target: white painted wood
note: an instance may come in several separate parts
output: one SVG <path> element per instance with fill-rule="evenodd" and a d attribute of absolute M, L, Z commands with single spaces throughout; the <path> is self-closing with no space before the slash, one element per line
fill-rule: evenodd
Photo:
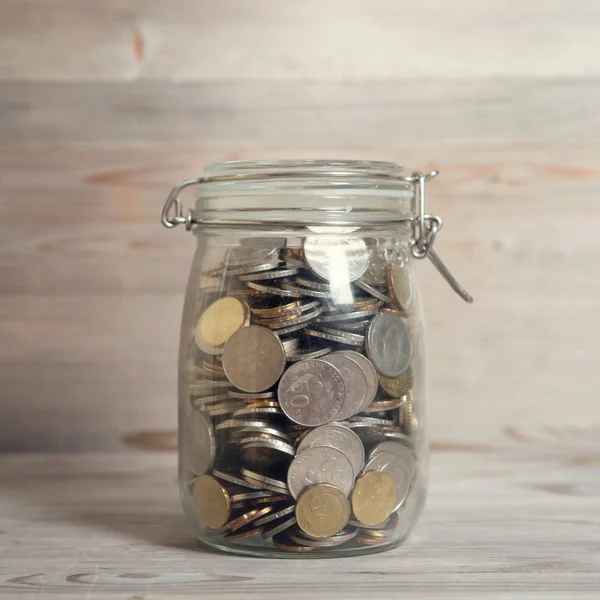
<path fill-rule="evenodd" d="M 278 82 L 170 83 L 155 81 L 115 83 L 40 83 L 8 82 L 0 86 L 0 139 L 5 143 L 69 142 L 102 144 L 119 143 L 130 145 L 163 142 L 194 144 L 213 149 L 225 146 L 253 150 L 255 155 L 264 153 L 266 148 L 279 148 L 284 151 L 329 148 L 352 150 L 356 148 L 386 149 L 426 141 L 452 144 L 460 141 L 511 142 L 564 141 L 597 141 L 600 128 L 600 83 L 597 79 L 536 81 L 528 79 L 470 79 L 455 81 L 428 79 L 415 84 L 401 81 L 321 83 Z"/>
<path fill-rule="evenodd" d="M 0 26 L 0 77 L 33 80 L 100 80 L 158 78 L 192 81 L 209 80 L 249 80 L 328 81 L 476 77 L 586 77 L 599 75 L 597 32 L 600 24 L 600 12 L 596 0 L 580 0 L 575 4 L 560 0 L 530 0 L 499 2 L 492 0 L 471 0 L 412 2 L 392 0 L 306 0 L 302 2 L 282 2 L 278 0 L 176 0 L 166 3 L 160 0 L 2 0 Z"/>
<path fill-rule="evenodd" d="M 597 599 L 600 589 L 599 528 L 598 501 L 600 487 L 595 473 L 600 457 L 575 465 L 566 455 L 552 456 L 530 447 L 497 453 L 433 452 L 430 493 L 427 507 L 409 542 L 401 548 L 367 557 L 280 562 L 223 555 L 202 548 L 193 537 L 183 517 L 178 501 L 174 455 L 148 452 L 100 455 L 5 455 L 0 462 L 0 531 L 0 595 L 11 599 L 46 598 L 136 599 L 217 598 L 224 600 L 255 599 L 281 593 L 294 600 L 321 598 L 340 600 L 369 597 L 374 599 L 419 598 L 430 600 L 478 600 L 483 597 L 495 600 Z"/>

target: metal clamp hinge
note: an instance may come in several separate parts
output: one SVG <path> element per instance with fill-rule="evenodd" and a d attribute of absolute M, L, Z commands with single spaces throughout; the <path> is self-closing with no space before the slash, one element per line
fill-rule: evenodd
<path fill-rule="evenodd" d="M 418 259 L 429 258 L 434 265 L 447 282 L 460 297 L 467 302 L 472 303 L 473 298 L 460 284 L 441 260 L 433 248 L 434 241 L 443 224 L 441 217 L 425 214 L 425 183 L 440 174 L 436 169 L 426 174 L 415 172 L 410 176 L 400 178 L 405 181 L 413 184 L 414 188 L 413 203 L 414 201 L 413 234 L 414 238 L 411 249 L 414 257 Z"/>
<path fill-rule="evenodd" d="M 161 215 L 161 222 L 165 228 L 172 228 L 185 223 L 186 230 L 190 231 L 195 222 L 192 211 L 190 209 L 184 217 L 179 196 L 183 189 L 190 186 L 196 185 L 202 182 L 202 178 L 195 178 L 182 181 L 172 189 L 163 207 Z"/>

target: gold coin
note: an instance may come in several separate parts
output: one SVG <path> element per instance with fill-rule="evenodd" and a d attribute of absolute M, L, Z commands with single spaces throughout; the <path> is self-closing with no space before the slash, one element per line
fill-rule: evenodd
<path fill-rule="evenodd" d="M 334 535 L 343 529 L 347 523 L 350 515 L 350 503 L 341 490 L 331 484 L 317 484 L 305 490 L 298 499 L 296 507 L 296 517 L 298 526 L 307 534 L 316 538 L 326 538 Z"/>
<path fill-rule="evenodd" d="M 411 274 L 409 264 L 397 262 L 397 263 L 388 265 L 386 272 L 386 276 L 389 290 L 394 301 L 402 311 L 408 311 L 413 299 L 413 287 Z"/>
<path fill-rule="evenodd" d="M 217 529 L 223 526 L 229 518 L 231 509 L 231 504 L 229 495 L 226 489 L 215 479 L 209 475 L 203 475 L 194 482 L 193 491 L 193 495 L 195 507 L 201 521 L 208 527 L 213 529 Z"/>
<path fill-rule="evenodd" d="M 396 487 L 393 480 L 388 474 L 377 471 L 370 471 L 358 479 L 351 494 L 351 500 L 353 512 L 356 518 L 365 525 L 370 526 L 379 524 L 385 521 L 395 509 L 396 505 Z"/>
<path fill-rule="evenodd" d="M 411 390 L 406 397 L 406 401 L 404 406 L 403 419 L 403 424 L 405 433 L 410 436 L 413 432 L 413 396 Z"/>
<path fill-rule="evenodd" d="M 195 331 L 196 343 L 202 350 L 211 354 L 219 354 L 225 344 L 234 333 L 249 322 L 249 307 L 245 302 L 237 298 L 227 296 L 220 299 L 211 304 L 202 314 L 197 324 Z"/>
<path fill-rule="evenodd" d="M 397 398 L 401 398 L 407 394 L 412 389 L 414 380 L 412 368 L 408 367 L 400 376 L 392 378 L 391 377 L 387 377 L 379 373 L 378 375 L 380 384 L 383 390 L 391 396 Z"/>

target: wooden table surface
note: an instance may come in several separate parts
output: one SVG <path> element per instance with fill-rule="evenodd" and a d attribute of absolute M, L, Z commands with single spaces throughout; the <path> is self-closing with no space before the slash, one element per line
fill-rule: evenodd
<path fill-rule="evenodd" d="M 600 62 L 598 58 L 599 0 L 427 0 L 301 0 L 0 0 L 0 595 L 7 598 L 103 598 L 130 600 L 189 597 L 262 598 L 284 591 L 290 598 L 549 599 L 600 598 L 600 321 L 598 315 L 600 284 Z M 440 168 L 441 175 L 428 189 L 428 211 L 445 219 L 435 248 L 475 298 L 472 307 L 458 300 L 429 264 L 417 265 L 427 320 L 431 399 L 428 427 L 433 446 L 430 502 L 410 542 L 399 550 L 366 558 L 272 562 L 218 555 L 198 547 L 185 526 L 177 499 L 173 453 L 155 450 L 172 447 L 176 418 L 175 379 L 181 305 L 195 241 L 189 233 L 161 229 L 158 218 L 167 192 L 178 180 L 199 175 L 205 164 L 223 159 L 298 158 L 390 159 L 412 169 Z"/>
<path fill-rule="evenodd" d="M 600 594 L 600 456 L 585 459 L 572 451 L 516 444 L 509 448 L 438 449 L 432 453 L 430 497 L 424 513 L 408 544 L 394 550 L 369 556 L 339 559 L 278 560 L 237 557 L 215 553 L 196 542 L 185 523 L 178 500 L 174 453 L 136 452 L 115 454 L 57 455 L 26 454 L 1 457 L 0 466 L 0 596 L 13 599 L 38 598 L 49 600 L 72 598 L 151 600 L 178 598 L 261 599 L 282 593 L 293 599 L 404 598 L 443 599 L 597 599 Z"/>

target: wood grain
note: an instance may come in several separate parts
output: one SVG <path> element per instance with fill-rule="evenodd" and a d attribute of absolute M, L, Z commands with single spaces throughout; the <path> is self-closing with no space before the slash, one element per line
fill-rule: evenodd
<path fill-rule="evenodd" d="M 597 33 L 600 22 L 600 11 L 595 0 L 579 0 L 575 6 L 562 0 L 529 0 L 501 2 L 486 0 L 399 2 L 395 0 L 307 0 L 297 3 L 274 0 L 222 0 L 218 2 L 190 0 L 85 0 L 2 0 L 0 27 L 0 77 L 33 80 L 124 80 L 138 78 L 197 81 L 216 80 L 246 80 L 335 81 L 384 79 L 508 77 L 542 78 L 599 76 L 600 68 L 597 58 Z"/>
<path fill-rule="evenodd" d="M 593 467 L 568 465 L 562 457 L 521 448 L 496 454 L 442 452 L 433 454 L 430 493 L 427 507 L 409 542 L 404 547 L 368 557 L 282 562 L 221 555 L 203 548 L 195 541 L 181 513 L 176 486 L 175 457 L 171 454 L 137 452 L 114 455 L 5 455 L 0 462 L 0 531 L 0 595 L 18 600 L 40 596 L 44 598 L 141 599 L 203 598 L 238 599 L 241 593 L 249 600 L 284 591 L 296 600 L 327 597 L 336 600 L 369 597 L 377 599 L 397 598 L 522 600 L 555 599 L 596 599 L 600 590 L 600 521 L 597 508 L 600 489 Z"/>
<path fill-rule="evenodd" d="M 597 107 L 600 100 L 600 82 L 596 79 L 563 79 L 538 81 L 531 79 L 472 79 L 454 80 L 426 79 L 410 85 L 402 81 L 313 83 L 293 82 L 167 82 L 160 81 L 89 83 L 33 83 L 10 81 L 0 86 L 0 139 L 5 143 L 69 142 L 103 144 L 118 143 L 130 145 L 166 142 L 194 144 L 212 148 L 253 149 L 255 157 L 276 146 L 284 150 L 377 148 L 382 149 L 430 140 L 445 144 L 460 141 L 512 142 L 563 141 L 597 141 L 600 119 Z"/>
<path fill-rule="evenodd" d="M 172 182 L 197 171 L 199 165 L 231 156 L 253 157 L 256 150 L 223 147 L 163 145 L 91 147 L 46 145 L 7 147 L 0 151 L 0 192 L 3 196 L 0 256 L 0 314 L 3 399 L 0 425 L 2 448 L 62 450 L 117 448 L 132 433 L 175 428 L 175 367 L 181 305 L 194 241 L 185 231 L 163 231 L 157 220 L 162 201 Z M 443 172 L 428 194 L 431 209 L 444 217 L 446 225 L 437 242 L 440 253 L 477 299 L 473 306 L 462 305 L 428 264 L 418 265 L 428 322 L 431 387 L 431 438 L 436 445 L 507 445 L 535 443 L 568 445 L 576 457 L 597 446 L 600 416 L 596 406 L 600 380 L 592 375 L 600 358 L 596 341 L 600 337 L 595 296 L 599 275 L 596 266 L 600 172 L 596 164 L 597 142 L 491 143 L 456 142 L 450 145 L 426 142 L 390 148 L 330 148 L 324 143 L 309 151 L 264 147 L 264 156 L 341 156 L 410 160 L 409 167 L 436 166 Z"/>

